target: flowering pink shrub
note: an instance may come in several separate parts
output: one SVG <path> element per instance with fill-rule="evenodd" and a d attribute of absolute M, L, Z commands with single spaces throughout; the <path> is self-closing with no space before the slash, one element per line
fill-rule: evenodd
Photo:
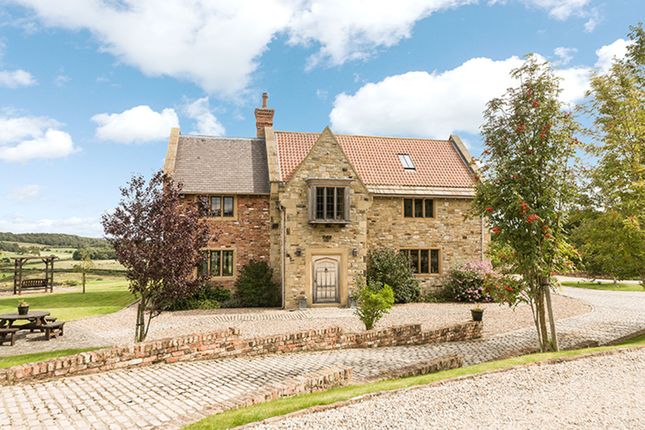
<path fill-rule="evenodd" d="M 493 298 L 483 289 L 487 278 L 494 277 L 495 273 L 490 261 L 471 261 L 460 265 L 450 270 L 447 281 L 445 285 L 445 292 L 447 297 L 455 301 L 472 303 L 477 302 L 492 302 Z"/>

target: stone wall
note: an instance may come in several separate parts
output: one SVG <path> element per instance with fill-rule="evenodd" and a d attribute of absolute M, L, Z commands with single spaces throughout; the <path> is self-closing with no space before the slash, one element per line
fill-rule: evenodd
<path fill-rule="evenodd" d="M 348 291 L 353 287 L 356 276 L 364 273 L 367 250 L 364 245 L 367 241 L 367 213 L 373 199 L 358 178 L 354 170 L 330 131 L 326 128 L 306 158 L 298 168 L 290 180 L 279 189 L 279 202 L 284 206 L 286 213 L 285 234 L 285 308 L 297 308 L 297 299 L 303 293 L 312 306 L 311 275 L 311 259 L 313 255 L 334 253 L 341 257 L 340 306 L 346 305 L 348 300 Z M 317 178 L 351 179 L 350 192 L 350 222 L 346 225 L 334 225 L 310 224 L 308 212 L 308 186 L 306 179 Z M 279 232 L 274 232 L 273 245 L 279 247 Z M 271 260 L 279 261 L 279 254 Z M 279 216 L 276 210 L 272 217 Z M 355 248 L 357 255 L 352 255 Z M 299 249 L 301 255 L 297 255 Z"/>
<path fill-rule="evenodd" d="M 226 248 L 235 250 L 234 256 L 235 272 L 234 277 L 212 278 L 212 282 L 232 289 L 238 271 L 252 259 L 269 262 L 270 246 L 269 232 L 270 228 L 269 203 L 269 196 L 263 195 L 238 195 L 236 199 L 236 216 L 230 219 L 224 218 L 206 218 L 209 226 L 210 238 L 207 248 L 212 249 Z M 196 196 L 190 196 L 191 201 L 195 201 Z"/>
<path fill-rule="evenodd" d="M 382 247 L 398 249 L 403 248 L 440 248 L 440 274 L 417 275 L 424 290 L 442 284 L 445 274 L 456 264 L 471 260 L 480 260 L 482 253 L 482 229 L 480 217 L 471 218 L 467 216 L 472 200 L 451 198 L 435 199 L 435 218 L 404 218 L 402 210 L 403 199 L 396 197 L 381 197 L 375 196 L 368 215 L 367 248 L 372 249 Z M 484 250 L 488 239 L 488 234 L 484 233 Z"/>
<path fill-rule="evenodd" d="M 123 347 L 117 347 L 82 353 L 41 362 L 0 369 L 0 386 L 35 380 L 143 366 L 159 363 L 240 357 L 248 357 L 268 354 L 313 351 L 347 348 L 359 348 L 416 345 L 476 339 L 482 336 L 482 323 L 472 321 L 431 331 L 422 331 L 420 324 L 393 327 L 357 333 L 347 333 L 337 327 L 249 339 L 239 338 L 239 330 L 233 329 L 146 342 Z"/>

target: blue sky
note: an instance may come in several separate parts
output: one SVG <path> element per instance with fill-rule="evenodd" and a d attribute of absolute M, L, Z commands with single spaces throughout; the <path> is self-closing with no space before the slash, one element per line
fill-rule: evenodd
<path fill-rule="evenodd" d="M 162 166 L 170 127 L 179 124 L 183 132 L 235 136 L 254 136 L 254 111 L 264 90 L 270 93 L 269 105 L 276 109 L 275 129 L 301 131 L 319 131 L 329 124 L 337 132 L 446 138 L 451 133 L 460 134 L 475 155 L 482 151 L 478 132 L 483 104 L 512 84 L 507 71 L 520 64 L 522 55 L 533 51 L 550 60 L 563 80 L 563 102 L 581 103 L 591 71 L 603 71 L 614 57 L 624 55 L 627 28 L 645 16 L 645 2 L 634 0 L 508 0 L 504 1 L 444 0 L 371 1 L 255 0 L 230 2 L 167 0 L 0 0 L 0 231 L 39 231 L 102 235 L 99 217 L 118 202 L 118 189 L 134 172 L 148 175 Z"/>

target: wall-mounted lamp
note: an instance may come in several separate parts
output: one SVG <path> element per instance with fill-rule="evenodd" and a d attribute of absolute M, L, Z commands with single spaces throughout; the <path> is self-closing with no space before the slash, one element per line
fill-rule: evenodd
<path fill-rule="evenodd" d="M 301 257 L 302 255 L 302 250 L 299 246 L 297 249 L 296 247 L 295 254 L 297 257 Z"/>
<path fill-rule="evenodd" d="M 353 248 L 351 254 L 353 257 L 357 257 L 358 255 L 358 250 L 357 248 Z"/>

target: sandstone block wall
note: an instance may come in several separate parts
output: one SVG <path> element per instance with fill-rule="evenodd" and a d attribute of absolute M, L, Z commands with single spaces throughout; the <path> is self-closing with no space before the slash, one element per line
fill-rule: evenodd
<path fill-rule="evenodd" d="M 286 213 L 285 258 L 285 308 L 296 308 L 298 296 L 304 293 L 310 306 L 312 302 L 310 263 L 312 255 L 322 252 L 335 252 L 341 257 L 340 306 L 347 305 L 348 292 L 354 285 L 356 276 L 365 273 L 365 265 L 367 234 L 367 214 L 372 202 L 372 198 L 360 181 L 332 134 L 328 130 L 323 133 L 306 158 L 289 181 L 280 188 L 279 201 L 285 208 Z M 310 178 L 325 178 L 352 179 L 350 190 L 350 222 L 346 225 L 332 225 L 310 224 L 308 216 L 308 185 L 306 180 Z M 273 232 L 273 245 L 278 250 L 278 254 L 272 258 L 279 265 L 279 230 Z M 280 216 L 276 210 L 273 217 Z M 296 255 L 299 248 L 302 255 Z M 356 248 L 356 256 L 351 252 Z"/>
<path fill-rule="evenodd" d="M 447 272 L 454 266 L 462 262 L 481 259 L 482 251 L 481 234 L 482 230 L 480 217 L 472 218 L 467 216 L 472 201 L 467 199 L 435 199 L 435 218 L 404 218 L 402 210 L 403 199 L 399 197 L 381 197 L 375 196 L 368 214 L 367 248 L 371 249 L 382 247 L 398 249 L 403 248 L 440 248 L 440 274 L 419 275 L 418 279 L 424 289 L 441 285 Z M 485 248 L 488 238 L 485 233 Z"/>

